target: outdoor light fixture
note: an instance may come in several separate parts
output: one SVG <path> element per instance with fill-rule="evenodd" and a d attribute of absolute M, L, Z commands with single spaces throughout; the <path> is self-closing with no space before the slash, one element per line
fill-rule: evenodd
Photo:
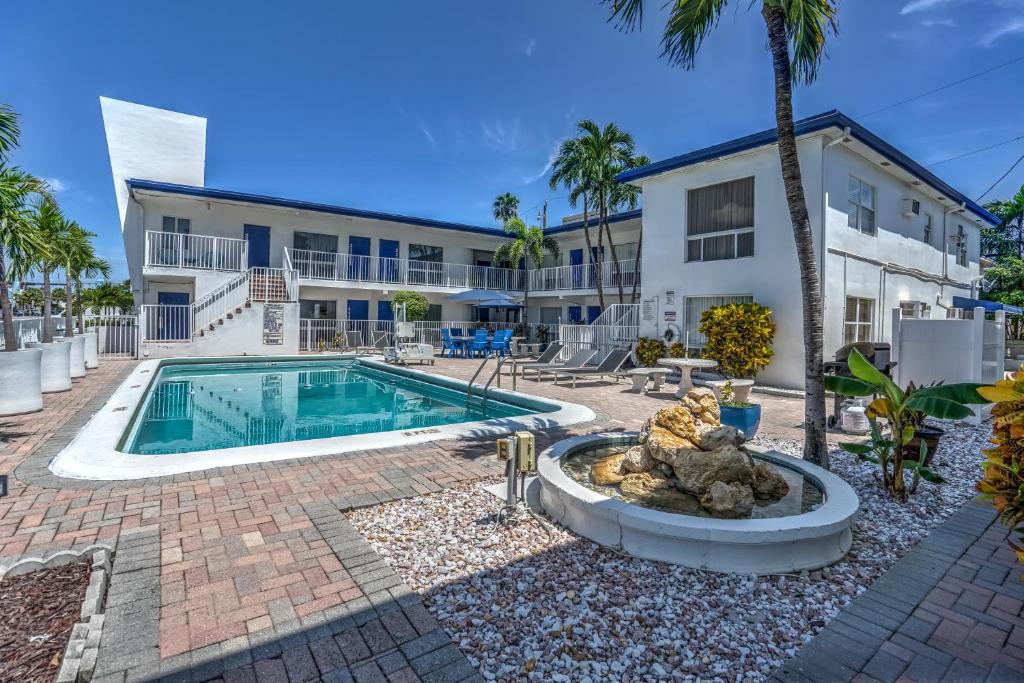
<path fill-rule="evenodd" d="M 8 495 L 8 475 L 0 475 L 0 497 L 4 497 Z"/>

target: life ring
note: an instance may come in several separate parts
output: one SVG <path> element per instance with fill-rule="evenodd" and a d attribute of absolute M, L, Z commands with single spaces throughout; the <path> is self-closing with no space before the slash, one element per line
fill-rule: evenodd
<path fill-rule="evenodd" d="M 667 323 L 663 337 L 665 343 L 670 344 L 677 338 L 681 336 L 681 331 L 676 323 Z"/>

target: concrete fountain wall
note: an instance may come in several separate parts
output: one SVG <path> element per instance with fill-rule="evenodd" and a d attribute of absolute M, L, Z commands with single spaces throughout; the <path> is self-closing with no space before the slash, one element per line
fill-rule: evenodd
<path fill-rule="evenodd" d="M 803 514 L 769 519 L 717 519 L 657 511 L 607 496 L 574 482 L 561 468 L 562 459 L 577 451 L 596 446 L 620 444 L 625 447 L 636 444 L 638 433 L 595 434 L 563 440 L 544 451 L 538 458 L 541 504 L 548 515 L 586 538 L 637 557 L 719 572 L 764 574 L 784 573 L 819 568 L 839 560 L 850 550 L 853 528 L 859 505 L 855 492 L 844 480 L 821 468 L 793 457 L 747 445 L 746 449 L 774 465 L 798 471 L 817 485 L 824 493 L 824 501 L 819 508 Z"/>

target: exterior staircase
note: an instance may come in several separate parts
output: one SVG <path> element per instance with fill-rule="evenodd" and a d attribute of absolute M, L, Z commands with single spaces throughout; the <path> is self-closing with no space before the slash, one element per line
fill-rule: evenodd
<path fill-rule="evenodd" d="M 296 271 L 290 270 L 252 267 L 200 299 L 193 304 L 194 336 L 203 337 L 223 326 L 229 321 L 239 316 L 255 302 L 262 303 L 289 303 L 297 300 Z"/>

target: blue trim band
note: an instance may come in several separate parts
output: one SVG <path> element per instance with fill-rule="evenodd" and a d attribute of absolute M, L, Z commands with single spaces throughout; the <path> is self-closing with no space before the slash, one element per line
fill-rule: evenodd
<path fill-rule="evenodd" d="M 926 168 L 860 124 L 836 109 L 795 122 L 795 132 L 798 136 L 834 127 L 843 130 L 850 127 L 850 134 L 895 164 L 938 190 L 947 197 L 965 205 L 973 213 L 991 225 L 1000 225 L 1000 219 L 943 181 Z M 777 131 L 773 128 L 723 143 L 660 161 L 621 173 L 615 178 L 622 182 L 629 182 L 763 146 L 776 143 Z"/>

